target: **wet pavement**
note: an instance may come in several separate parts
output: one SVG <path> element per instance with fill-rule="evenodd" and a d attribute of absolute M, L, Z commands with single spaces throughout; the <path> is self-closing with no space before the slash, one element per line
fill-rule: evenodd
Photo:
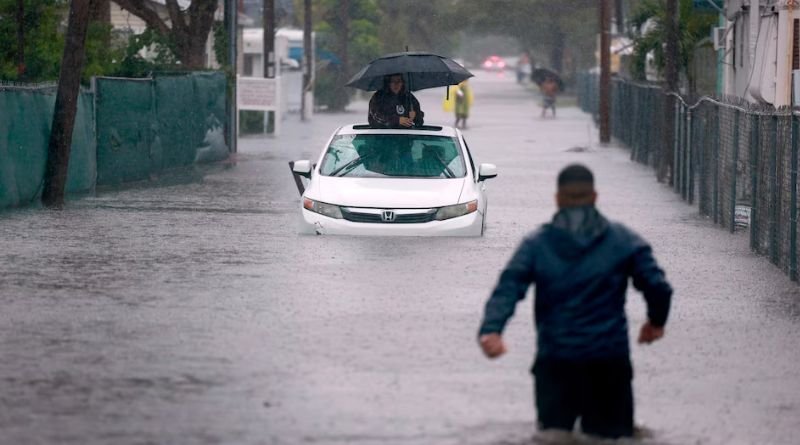
<path fill-rule="evenodd" d="M 484 359 L 475 343 L 482 307 L 499 271 L 524 233 L 551 218 L 556 171 L 571 161 L 585 162 L 596 172 L 600 211 L 633 227 L 649 239 L 677 292 L 665 339 L 649 347 L 634 346 L 636 418 L 647 436 L 634 444 L 793 444 L 800 433 L 800 291 L 777 268 L 749 251 L 747 235 L 717 228 L 655 179 L 651 169 L 631 162 L 624 148 L 600 147 L 590 118 L 575 108 L 560 108 L 558 118 L 540 119 L 534 94 L 516 84 L 509 75 L 481 74 L 472 81 L 475 103 L 466 136 L 477 162 L 497 163 L 499 176 L 488 183 L 489 206 L 486 236 L 475 239 L 441 239 L 298 236 L 295 226 L 301 204 L 286 162 L 314 158 L 337 126 L 365 120 L 365 102 L 355 102 L 348 113 L 315 115 L 310 123 L 288 115 L 281 137 L 242 137 L 234 163 L 197 168 L 159 180 L 72 201 L 64 211 L 26 209 L 0 213 L 0 442 L 4 444 L 531 444 L 535 417 L 529 368 L 535 348 L 530 298 L 521 304 L 507 331 L 510 352 L 497 362 Z M 451 124 L 451 116 L 441 111 L 442 90 L 418 93 L 429 123 Z M 645 319 L 642 298 L 632 290 L 627 308 L 632 334 Z"/>

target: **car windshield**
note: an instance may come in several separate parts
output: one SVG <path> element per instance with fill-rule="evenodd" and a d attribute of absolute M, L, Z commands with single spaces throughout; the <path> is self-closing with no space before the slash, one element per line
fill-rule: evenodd
<path fill-rule="evenodd" d="M 465 163 L 454 137 L 407 134 L 347 134 L 334 137 L 322 161 L 320 169 L 321 174 L 327 176 L 433 178 L 457 178 L 466 176 Z"/>

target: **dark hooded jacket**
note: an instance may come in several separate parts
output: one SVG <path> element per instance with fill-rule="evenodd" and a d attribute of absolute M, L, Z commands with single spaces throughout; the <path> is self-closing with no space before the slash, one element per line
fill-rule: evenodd
<path fill-rule="evenodd" d="M 628 278 L 632 278 L 634 287 L 643 293 L 647 304 L 647 316 L 654 326 L 663 326 L 666 322 L 670 305 L 672 290 L 653 256 L 649 244 L 627 227 L 607 220 L 592 206 L 561 209 L 552 220 L 525 238 L 501 274 L 499 281 L 487 303 L 479 334 L 501 333 L 519 301 L 523 299 L 530 285 L 535 282 L 535 319 L 537 330 L 538 358 L 577 361 L 629 358 L 628 330 L 624 307 Z"/>
<path fill-rule="evenodd" d="M 368 120 L 370 126 L 378 128 L 393 128 L 400 127 L 399 120 L 400 117 L 408 117 L 412 107 L 416 112 L 414 122 L 415 126 L 422 126 L 424 121 L 424 114 L 420 108 L 420 104 L 414 95 L 406 90 L 405 85 L 399 94 L 394 94 L 390 89 L 388 83 L 384 80 L 384 87 L 373 95 L 369 103 Z"/>

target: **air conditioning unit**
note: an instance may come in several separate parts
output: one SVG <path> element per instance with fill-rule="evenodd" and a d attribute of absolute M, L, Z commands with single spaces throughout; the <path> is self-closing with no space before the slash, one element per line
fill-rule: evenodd
<path fill-rule="evenodd" d="M 726 28 L 722 27 L 713 27 L 712 30 L 712 36 L 714 50 L 720 50 L 726 48 Z"/>

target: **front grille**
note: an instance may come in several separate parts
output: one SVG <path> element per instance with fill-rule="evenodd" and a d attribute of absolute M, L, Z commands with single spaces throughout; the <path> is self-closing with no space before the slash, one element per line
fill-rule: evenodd
<path fill-rule="evenodd" d="M 359 223 L 399 224 L 425 223 L 435 220 L 436 209 L 427 210 L 423 212 L 415 213 L 396 213 L 394 221 L 388 222 L 384 222 L 381 216 L 381 212 L 376 213 L 366 212 L 360 212 L 356 209 L 349 209 L 342 207 L 341 210 L 343 218 L 348 221 Z"/>
<path fill-rule="evenodd" d="M 348 221 L 360 223 L 381 223 L 381 215 L 377 214 L 363 213 L 346 211 L 345 209 L 341 209 L 343 217 Z"/>
<path fill-rule="evenodd" d="M 435 216 L 435 212 L 429 212 L 427 213 L 401 214 L 396 216 L 395 223 L 424 223 L 429 222 L 433 220 Z"/>

